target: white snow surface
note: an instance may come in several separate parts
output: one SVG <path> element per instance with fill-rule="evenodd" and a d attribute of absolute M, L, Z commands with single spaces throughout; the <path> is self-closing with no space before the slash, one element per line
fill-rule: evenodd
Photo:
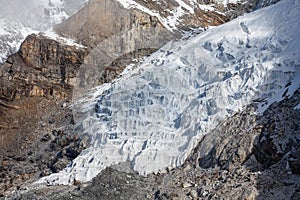
<path fill-rule="evenodd" d="M 173 31 L 177 29 L 176 26 L 178 24 L 178 20 L 180 16 L 182 16 L 183 13 L 181 7 L 179 7 L 176 11 L 176 12 L 172 18 L 162 18 L 158 12 L 153 11 L 148 8 L 141 5 L 137 3 L 133 0 L 117 0 L 123 7 L 128 9 L 135 8 L 140 10 L 150 15 L 150 16 L 154 16 L 158 18 L 158 19 L 168 30 Z"/>
<path fill-rule="evenodd" d="M 19 48 L 24 39 L 30 34 L 48 30 L 53 26 L 60 23 L 74 13 L 84 5 L 88 0 L 72 0 L 72 3 L 68 0 L 26 0 L 25 4 L 23 0 L 0 0 L 0 63 L 4 61 L 8 56 L 16 52 Z"/>
<path fill-rule="evenodd" d="M 218 2 L 223 3 L 224 6 L 228 6 L 226 5 L 230 3 L 235 4 L 241 0 L 218 0 Z"/>
<path fill-rule="evenodd" d="M 204 134 L 208 133 L 222 120 L 240 110 L 245 106 L 255 101 L 260 101 L 260 113 L 272 102 L 282 99 L 284 92 L 288 89 L 288 96 L 299 87 L 300 63 L 300 0 L 284 0 L 275 5 L 262 9 L 200 34 L 187 40 L 172 41 L 144 61 L 137 69 L 129 70 L 112 83 L 94 89 L 74 106 L 81 112 L 88 113 L 80 123 L 78 130 L 90 138 L 91 146 L 85 150 L 63 171 L 40 179 L 37 183 L 60 184 L 72 184 L 74 180 L 89 181 L 105 168 L 111 165 L 126 161 L 131 162 L 133 169 L 144 175 L 154 172 L 163 171 L 167 168 L 181 165 Z"/>
<path fill-rule="evenodd" d="M 26 27 L 21 23 L 17 21 L 5 19 L 0 19 L 0 63 L 4 62 L 8 56 L 18 51 L 22 41 L 24 40 L 27 35 L 39 32 L 27 27 Z"/>
<path fill-rule="evenodd" d="M 73 39 L 64 37 L 59 35 L 54 31 L 53 30 L 51 27 L 49 30 L 48 28 L 48 30 L 41 33 L 39 34 L 43 34 L 42 35 L 54 40 L 58 41 L 70 46 L 74 46 L 78 48 L 86 48 L 86 47 L 78 43 L 74 40 Z"/>

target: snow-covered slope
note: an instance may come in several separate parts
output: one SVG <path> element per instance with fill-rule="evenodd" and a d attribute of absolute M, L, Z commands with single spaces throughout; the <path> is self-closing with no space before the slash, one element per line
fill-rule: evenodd
<path fill-rule="evenodd" d="M 186 40 L 181 40 L 170 42 L 151 56 L 141 65 L 135 69 L 126 71 L 120 78 L 111 83 L 97 88 L 74 106 L 76 113 L 91 113 L 79 123 L 78 131 L 90 139 L 91 147 L 84 151 L 62 172 L 43 178 L 38 182 L 47 182 L 51 184 L 70 184 L 75 180 L 84 181 L 89 181 L 106 167 L 120 162 L 129 161 L 134 169 L 142 174 L 163 170 L 168 167 L 174 167 L 182 164 L 202 136 L 210 131 L 221 120 L 229 116 L 250 103 L 258 101 L 261 113 L 272 102 L 292 93 L 300 84 L 300 25 L 298 21 L 300 17 L 300 0 L 284 0 L 277 4 L 260 10 Z"/>
<path fill-rule="evenodd" d="M 11 1 L 0 0 L 1 7 L 0 8 L 0 63 L 4 61 L 7 56 L 17 51 L 21 43 L 27 35 L 41 31 L 44 31 L 50 28 L 54 25 L 60 23 L 71 15 L 84 5 L 88 0 L 73 0 L 70 5 L 70 1 L 64 0 L 27 0 L 25 4 L 22 0 L 9 0 Z"/>
<path fill-rule="evenodd" d="M 170 31 L 182 30 L 181 28 L 185 25 L 190 23 L 190 21 L 198 21 L 199 25 L 203 28 L 204 26 L 208 27 L 215 23 L 213 26 L 218 25 L 215 21 L 218 18 L 231 19 L 244 13 L 270 5 L 281 0 L 254 0 L 250 1 L 246 0 L 212 0 L 208 1 L 196 0 L 171 0 L 167 1 L 163 0 L 154 0 L 150 1 L 144 0 L 116 0 L 120 3 L 126 8 L 128 9 L 132 8 L 141 10 L 150 15 L 157 17 L 160 22 Z M 208 16 L 209 20 L 205 20 Z"/>
<path fill-rule="evenodd" d="M 20 22 L 18 22 L 6 19 L 0 19 L 0 63 L 2 63 L 7 57 L 9 55 L 16 52 L 18 49 L 22 41 L 24 40 L 25 36 L 29 34 L 34 32 L 32 29 L 24 27 Z"/>
<path fill-rule="evenodd" d="M 140 4 L 133 0 L 118 0 L 124 7 L 129 9 L 131 8 L 135 8 L 141 10 L 150 15 L 153 16 L 157 17 L 164 26 L 170 30 L 173 31 L 177 29 L 176 24 L 177 26 L 180 22 L 179 23 L 180 17 L 181 17 L 186 14 L 186 11 L 192 13 L 194 13 L 194 8 L 184 2 L 180 0 L 175 0 L 175 2 L 179 5 L 178 7 L 174 7 L 169 10 L 170 16 L 164 17 L 161 16 L 161 12 L 160 14 L 159 11 L 152 10 Z M 157 2 L 153 2 L 154 4 Z"/>
<path fill-rule="evenodd" d="M 200 10 L 205 11 L 209 11 L 218 13 L 225 16 L 225 11 L 224 7 L 226 7 L 228 3 L 235 4 L 241 2 L 246 5 L 248 2 L 244 0 L 213 0 L 208 2 L 195 0 L 169 0 L 166 4 L 166 1 L 162 0 L 154 0 L 149 3 L 148 1 L 136 0 L 116 0 L 120 3 L 127 9 L 133 8 L 141 10 L 149 15 L 157 17 L 158 19 L 168 30 L 173 31 L 178 30 L 182 23 L 186 23 L 184 17 L 186 17 L 190 20 L 194 20 L 194 14 Z M 201 21 L 198 16 L 196 20 Z"/>

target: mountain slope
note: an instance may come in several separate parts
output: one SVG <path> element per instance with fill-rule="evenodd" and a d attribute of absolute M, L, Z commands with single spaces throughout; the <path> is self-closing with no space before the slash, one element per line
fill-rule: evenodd
<path fill-rule="evenodd" d="M 19 48 L 22 42 L 29 34 L 33 33 L 37 33 L 41 31 L 45 31 L 50 28 L 54 25 L 60 23 L 72 15 L 79 9 L 88 1 L 86 0 L 76 0 L 71 3 L 68 1 L 52 0 L 48 1 L 42 0 L 27 0 L 25 5 L 21 0 L 12 0 L 8 2 L 1 2 L 5 0 L 1 0 L 0 17 L 0 63 L 4 62 L 5 59 L 10 55 L 16 52 Z"/>
<path fill-rule="evenodd" d="M 262 112 L 273 102 L 293 93 L 299 87 L 300 55 L 298 34 L 300 30 L 298 21 L 300 12 L 300 3 L 296 0 L 287 0 L 237 19 L 222 26 L 207 31 L 190 39 L 171 42 L 148 58 L 142 65 L 132 71 L 128 71 L 112 83 L 98 88 L 98 94 L 93 95 L 99 99 L 95 108 L 93 99 L 84 100 L 75 108 L 84 111 L 96 112 L 82 122 L 78 128 L 90 141 L 92 146 L 84 151 L 64 171 L 39 180 L 53 184 L 69 184 L 75 181 L 89 181 L 107 166 L 126 161 L 131 162 L 132 168 L 142 174 L 147 174 L 153 172 L 162 171 L 167 167 L 174 167 L 182 164 L 202 137 L 216 126 L 222 119 L 233 114 L 247 105 L 255 101 L 260 103 L 258 112 Z"/>
<path fill-rule="evenodd" d="M 63 27 L 75 18 L 75 23 L 83 35 L 92 36 L 83 38 L 87 44 L 93 44 L 97 47 L 91 50 L 75 43 L 69 38 L 63 38 L 54 33 L 51 29 L 44 33 L 34 34 L 27 36 L 18 52 L 10 56 L 0 67 L 0 96 L 1 120 L 0 129 L 1 141 L 0 162 L 4 164 L 0 169 L 0 197 L 15 190 L 27 181 L 31 181 L 61 170 L 85 148 L 89 145 L 89 135 L 79 138 L 77 133 L 80 128 L 73 130 L 74 121 L 81 122 L 86 116 L 90 116 L 85 109 L 74 109 L 74 117 L 68 107 L 71 101 L 80 97 L 92 86 L 108 82 L 117 77 L 129 63 L 128 71 L 138 65 L 148 56 L 173 38 L 173 30 L 179 38 L 183 33 L 186 40 L 190 33 L 184 31 L 191 28 L 193 32 L 201 32 L 205 26 L 221 24 L 235 15 L 240 15 L 253 9 L 254 1 L 245 2 L 239 1 L 233 4 L 213 3 L 218 1 L 167 1 L 135 1 L 139 7 L 124 8 L 118 1 L 94 0 L 97 4 L 89 3 L 86 7 L 81 9 L 89 12 L 79 12 L 59 27 Z M 85 1 L 33 1 L 29 0 L 26 5 L 15 6 L 16 0 L 12 0 L 0 8 L 0 15 L 5 14 L 4 23 L 0 30 L 5 32 L 5 36 L 2 41 L 8 45 L 1 45 L 5 51 L 18 45 L 18 40 L 31 32 L 33 27 L 37 30 L 47 28 L 63 18 L 76 10 Z M 155 15 L 159 14 L 163 22 L 174 18 L 174 30 L 167 29 L 156 17 L 143 12 L 146 7 Z M 199 26 L 203 28 L 194 30 L 193 28 Z M 13 10 L 17 15 L 10 16 Z M 80 27 L 82 21 L 87 23 Z M 14 53 L 16 48 L 9 50 Z M 96 40 L 102 37 L 104 41 Z"/>
<path fill-rule="evenodd" d="M 41 194 L 47 194 L 47 199 L 85 199 L 89 200 L 96 199 L 151 199 L 159 200 L 166 199 L 231 199 L 236 200 L 240 199 L 259 200 L 288 199 L 295 200 L 300 198 L 299 187 L 300 180 L 299 171 L 300 161 L 299 156 L 300 148 L 298 144 L 300 128 L 298 124 L 300 115 L 300 88 L 293 94 L 267 108 L 263 115 L 255 114 L 256 102 L 223 121 L 202 139 L 183 165 L 164 173 L 150 174 L 145 177 L 131 171 L 128 164 L 124 163 L 106 168 L 89 183 L 81 183 L 77 181 L 75 185 L 47 187 L 40 187 L 27 193 L 15 195 L 21 199 L 45 199 Z"/>
<path fill-rule="evenodd" d="M 158 26 L 162 24 L 168 31 L 179 34 L 189 30 L 201 28 L 206 28 L 219 25 L 245 13 L 253 11 L 256 7 L 258 0 L 224 1 L 215 0 L 211 1 L 193 0 L 184 1 L 180 0 L 171 0 L 167 1 L 161 0 L 152 1 L 142 0 L 114 0 L 110 1 L 102 0 L 91 0 L 88 5 L 62 24 L 55 26 L 55 31 L 63 36 L 73 38 L 87 46 L 95 47 L 95 43 L 97 45 L 102 42 L 103 37 L 109 37 L 120 32 L 125 32 L 129 25 L 138 23 L 147 25 L 149 18 L 151 23 L 157 24 Z M 124 16 L 124 8 L 130 13 L 130 16 Z M 140 13 L 135 17 L 131 17 L 136 13 Z M 141 12 L 144 17 L 140 19 Z M 97 29 L 100 25 L 103 29 Z M 114 24 L 110 22 L 114 20 Z"/>

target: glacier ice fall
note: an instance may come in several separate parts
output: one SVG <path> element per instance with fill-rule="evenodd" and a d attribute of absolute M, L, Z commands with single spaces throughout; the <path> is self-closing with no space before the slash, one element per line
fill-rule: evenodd
<path fill-rule="evenodd" d="M 82 152 L 65 170 L 41 179 L 38 183 L 45 182 L 52 184 L 71 184 L 74 180 L 89 181 L 105 168 L 111 165 L 123 162 L 130 162 L 134 170 L 144 175 L 154 172 L 163 171 L 167 168 L 181 165 L 202 137 L 214 128 L 217 123 L 258 99 L 262 101 L 259 105 L 260 113 L 273 102 L 279 100 L 286 91 L 290 94 L 299 87 L 300 63 L 300 23 L 300 2 L 296 0 L 285 0 L 277 4 L 238 18 L 221 26 L 213 28 L 191 38 L 172 41 L 153 54 L 135 69 L 128 70 L 111 83 L 95 88 L 93 93 L 80 101 L 79 106 L 81 110 L 90 110 L 94 112 L 80 121 L 80 128 L 83 134 L 90 138 L 91 146 Z"/>

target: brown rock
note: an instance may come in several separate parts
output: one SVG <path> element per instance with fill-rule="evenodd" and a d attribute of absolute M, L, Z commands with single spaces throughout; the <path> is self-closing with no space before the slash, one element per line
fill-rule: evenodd
<path fill-rule="evenodd" d="M 86 46 L 93 48 L 97 47 L 106 40 L 109 40 L 108 49 L 105 50 L 123 54 L 134 50 L 152 47 L 157 48 L 161 46 L 175 36 L 165 29 L 156 17 L 153 17 L 139 10 L 133 9 L 128 10 L 122 7 L 120 3 L 115 0 L 105 1 L 107 0 L 91 0 L 89 4 L 64 22 L 62 24 L 55 26 L 55 31 L 61 35 L 75 39 Z M 115 36 L 115 40 L 111 38 Z"/>
<path fill-rule="evenodd" d="M 10 101 L 15 99 L 19 99 L 23 96 L 30 96 L 53 97 L 60 99 L 65 98 L 70 95 L 72 85 L 71 84 L 76 77 L 81 64 L 82 64 L 87 53 L 87 49 L 66 45 L 40 35 L 31 34 L 27 37 L 21 46 L 19 52 L 9 57 L 6 63 L 0 65 L 0 73 L 2 78 L 0 80 L 0 97 Z"/>
<path fill-rule="evenodd" d="M 79 68 L 81 64 L 82 64 L 87 53 L 86 49 L 73 46 L 69 46 L 61 43 L 52 39 L 39 35 L 40 36 L 33 34 L 28 36 L 22 44 L 18 53 L 26 65 L 40 71 L 41 75 L 55 83 L 70 83 L 70 79 L 76 77 Z"/>

